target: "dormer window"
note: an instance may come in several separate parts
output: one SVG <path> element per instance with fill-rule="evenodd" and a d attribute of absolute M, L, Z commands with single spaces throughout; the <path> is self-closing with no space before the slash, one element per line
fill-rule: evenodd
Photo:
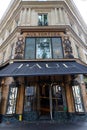
<path fill-rule="evenodd" d="M 47 26 L 48 24 L 48 15 L 46 14 L 38 14 L 38 25 L 41 26 Z"/>

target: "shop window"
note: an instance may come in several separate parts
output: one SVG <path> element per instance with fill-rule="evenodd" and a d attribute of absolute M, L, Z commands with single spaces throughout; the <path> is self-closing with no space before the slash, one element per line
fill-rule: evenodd
<path fill-rule="evenodd" d="M 51 51 L 51 39 L 49 38 L 37 38 L 36 41 L 36 59 L 41 59 L 39 58 L 43 59 L 52 58 Z"/>
<path fill-rule="evenodd" d="M 63 111 L 63 100 L 62 91 L 62 87 L 59 85 L 53 85 L 53 89 L 52 93 L 53 91 L 52 96 L 52 98 L 53 102 L 52 100 L 53 104 L 53 110 L 56 111 Z"/>
<path fill-rule="evenodd" d="M 24 112 L 28 112 L 33 111 L 36 109 L 36 87 L 32 86 L 27 86 L 25 89 L 25 95 L 24 108 Z"/>
<path fill-rule="evenodd" d="M 38 14 L 38 25 L 41 26 L 47 26 L 48 24 L 48 15 L 46 14 Z"/>
<path fill-rule="evenodd" d="M 26 38 L 26 42 L 25 53 L 25 58 L 28 59 L 35 59 L 35 38 Z"/>
<path fill-rule="evenodd" d="M 84 112 L 82 101 L 80 89 L 79 85 L 74 85 L 76 86 L 72 86 L 73 94 L 74 99 L 75 107 L 76 112 Z"/>
<path fill-rule="evenodd" d="M 18 88 L 13 82 L 9 87 L 9 93 L 8 98 L 7 107 L 6 114 L 15 114 L 16 108 L 16 104 L 17 96 Z"/>
<path fill-rule="evenodd" d="M 52 38 L 52 42 L 53 52 L 53 57 L 54 59 L 63 58 L 63 51 L 61 38 Z"/>
<path fill-rule="evenodd" d="M 25 59 L 50 59 L 55 58 L 53 59 L 63 58 L 63 54 L 62 41 L 60 37 L 54 38 L 45 37 L 43 38 L 26 38 L 25 53 Z"/>

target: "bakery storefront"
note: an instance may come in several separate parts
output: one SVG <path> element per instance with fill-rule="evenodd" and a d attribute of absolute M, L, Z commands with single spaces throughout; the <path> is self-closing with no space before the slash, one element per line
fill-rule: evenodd
<path fill-rule="evenodd" d="M 87 98 L 83 97 L 83 93 L 82 86 L 84 89 L 85 85 L 86 84 L 81 84 L 80 81 L 82 81 L 83 76 L 81 75 L 87 73 L 87 66 L 86 66 L 82 64 L 76 59 L 75 60 L 71 54 L 72 52 L 71 44 L 69 40 L 70 39 L 65 39 L 65 42 L 62 42 L 62 40 L 60 36 L 52 36 L 50 35 L 54 35 L 49 33 L 50 37 L 49 36 L 39 37 L 34 37 L 38 34 L 34 34 L 36 35 L 32 37 L 26 37 L 24 42 L 22 38 L 19 38 L 16 47 L 15 55 L 15 59 L 12 60 L 7 64 L 1 68 L 0 73 L 1 85 L 0 89 L 1 97 L 1 105 L 0 112 L 3 116 L 3 121 L 13 121 L 18 120 L 22 121 L 23 120 L 27 121 L 44 120 L 55 120 L 64 121 L 69 119 L 74 119 L 73 117 L 77 118 L 75 114 L 82 114 L 86 113 L 85 101 L 86 99 Z M 65 53 L 67 58 L 64 58 Z M 69 58 L 67 57 L 70 56 Z"/>
<path fill-rule="evenodd" d="M 51 62 L 46 61 L 42 61 L 38 62 L 34 61 L 31 62 L 27 61 L 15 61 L 12 63 L 8 65 L 2 70 L 1 69 L 2 75 L 2 77 L 5 76 L 2 80 L 2 102 L 1 100 L 2 108 L 2 113 L 4 117 L 3 119 L 9 117 L 9 119 L 13 117 L 15 117 L 18 119 L 23 120 L 27 120 L 48 119 L 52 120 L 53 119 L 58 120 L 59 118 L 63 120 L 67 118 L 67 112 L 72 113 L 84 113 L 85 111 L 82 95 L 81 91 L 80 84 L 75 80 L 77 73 L 81 73 L 81 69 L 82 67 L 82 71 L 86 71 L 86 67 L 80 64 L 73 60 L 68 60 L 70 61 L 49 61 Z M 74 76 L 74 71 L 79 71 L 75 74 Z M 11 77 L 7 77 L 8 74 Z M 66 118 L 61 118 L 64 117 Z"/>

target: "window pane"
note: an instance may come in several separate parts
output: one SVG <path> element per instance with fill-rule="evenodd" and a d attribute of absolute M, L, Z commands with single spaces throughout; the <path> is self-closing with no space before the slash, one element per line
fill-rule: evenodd
<path fill-rule="evenodd" d="M 52 92 L 53 105 L 53 109 L 56 111 L 63 111 L 63 100 L 62 91 L 62 87 L 59 85 L 53 85 L 53 91 L 52 89 L 53 94 Z"/>
<path fill-rule="evenodd" d="M 48 23 L 47 14 L 39 14 L 38 17 L 38 25 L 42 26 L 46 25 L 44 26 L 48 25 Z"/>
<path fill-rule="evenodd" d="M 24 108 L 24 112 L 28 112 L 33 111 L 36 109 L 36 87 L 32 86 L 27 86 L 25 89 L 25 97 Z"/>
<path fill-rule="evenodd" d="M 35 38 L 26 38 L 26 42 L 25 53 L 25 59 L 35 59 Z"/>
<path fill-rule="evenodd" d="M 18 88 L 16 87 L 10 87 L 9 95 L 8 100 L 8 102 L 6 114 L 15 114 L 16 104 L 17 94 Z"/>
<path fill-rule="evenodd" d="M 79 86 L 72 86 L 73 93 L 75 105 L 76 112 L 84 112 L 82 101 L 81 97 L 80 90 Z"/>
<path fill-rule="evenodd" d="M 63 56 L 62 45 L 61 38 L 52 38 L 52 42 L 53 52 L 53 58 L 63 58 Z"/>
<path fill-rule="evenodd" d="M 39 59 L 45 59 L 52 58 L 51 51 L 51 38 L 36 38 L 36 58 Z"/>
<path fill-rule="evenodd" d="M 44 25 L 48 25 L 47 13 L 46 15 L 45 13 L 44 18 Z"/>

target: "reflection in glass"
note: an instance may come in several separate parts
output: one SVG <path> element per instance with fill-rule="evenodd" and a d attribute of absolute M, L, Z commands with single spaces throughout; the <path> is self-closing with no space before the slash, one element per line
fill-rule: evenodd
<path fill-rule="evenodd" d="M 82 101 L 80 91 L 80 89 L 78 85 L 76 86 L 72 86 L 73 93 L 75 104 L 76 113 L 77 112 L 84 112 Z"/>
<path fill-rule="evenodd" d="M 52 58 L 51 53 L 51 39 L 49 38 L 37 38 L 36 41 L 36 58 L 46 59 L 47 58 Z"/>
<path fill-rule="evenodd" d="M 16 87 L 10 87 L 9 93 L 8 102 L 6 114 L 15 114 L 16 104 L 17 94 L 18 88 Z"/>
<path fill-rule="evenodd" d="M 39 14 L 38 17 L 38 25 L 41 26 L 47 26 L 48 24 L 47 14 Z"/>
<path fill-rule="evenodd" d="M 27 36 L 26 40 L 25 51 L 25 59 L 36 59 L 34 58 L 39 59 L 48 59 L 52 58 L 56 59 L 63 58 L 62 42 L 62 41 L 60 37 L 52 38 L 48 37 L 40 38 L 28 38 Z"/>
<path fill-rule="evenodd" d="M 54 111 L 63 111 L 63 102 L 62 91 L 62 87 L 59 85 L 53 85 L 53 97 L 52 95 L 53 103 L 53 107 Z"/>
<path fill-rule="evenodd" d="M 36 105 L 36 99 L 35 101 L 36 97 L 36 87 L 32 86 L 27 86 L 25 89 L 25 95 L 24 108 L 24 112 L 29 112 L 34 110 Z"/>
<path fill-rule="evenodd" d="M 62 43 L 61 45 L 62 41 L 61 43 L 61 38 L 52 38 L 52 42 L 53 50 L 53 58 L 57 58 L 55 59 L 59 58 L 63 58 Z"/>
<path fill-rule="evenodd" d="M 26 42 L 25 53 L 25 59 L 35 59 L 35 38 L 26 38 Z"/>

